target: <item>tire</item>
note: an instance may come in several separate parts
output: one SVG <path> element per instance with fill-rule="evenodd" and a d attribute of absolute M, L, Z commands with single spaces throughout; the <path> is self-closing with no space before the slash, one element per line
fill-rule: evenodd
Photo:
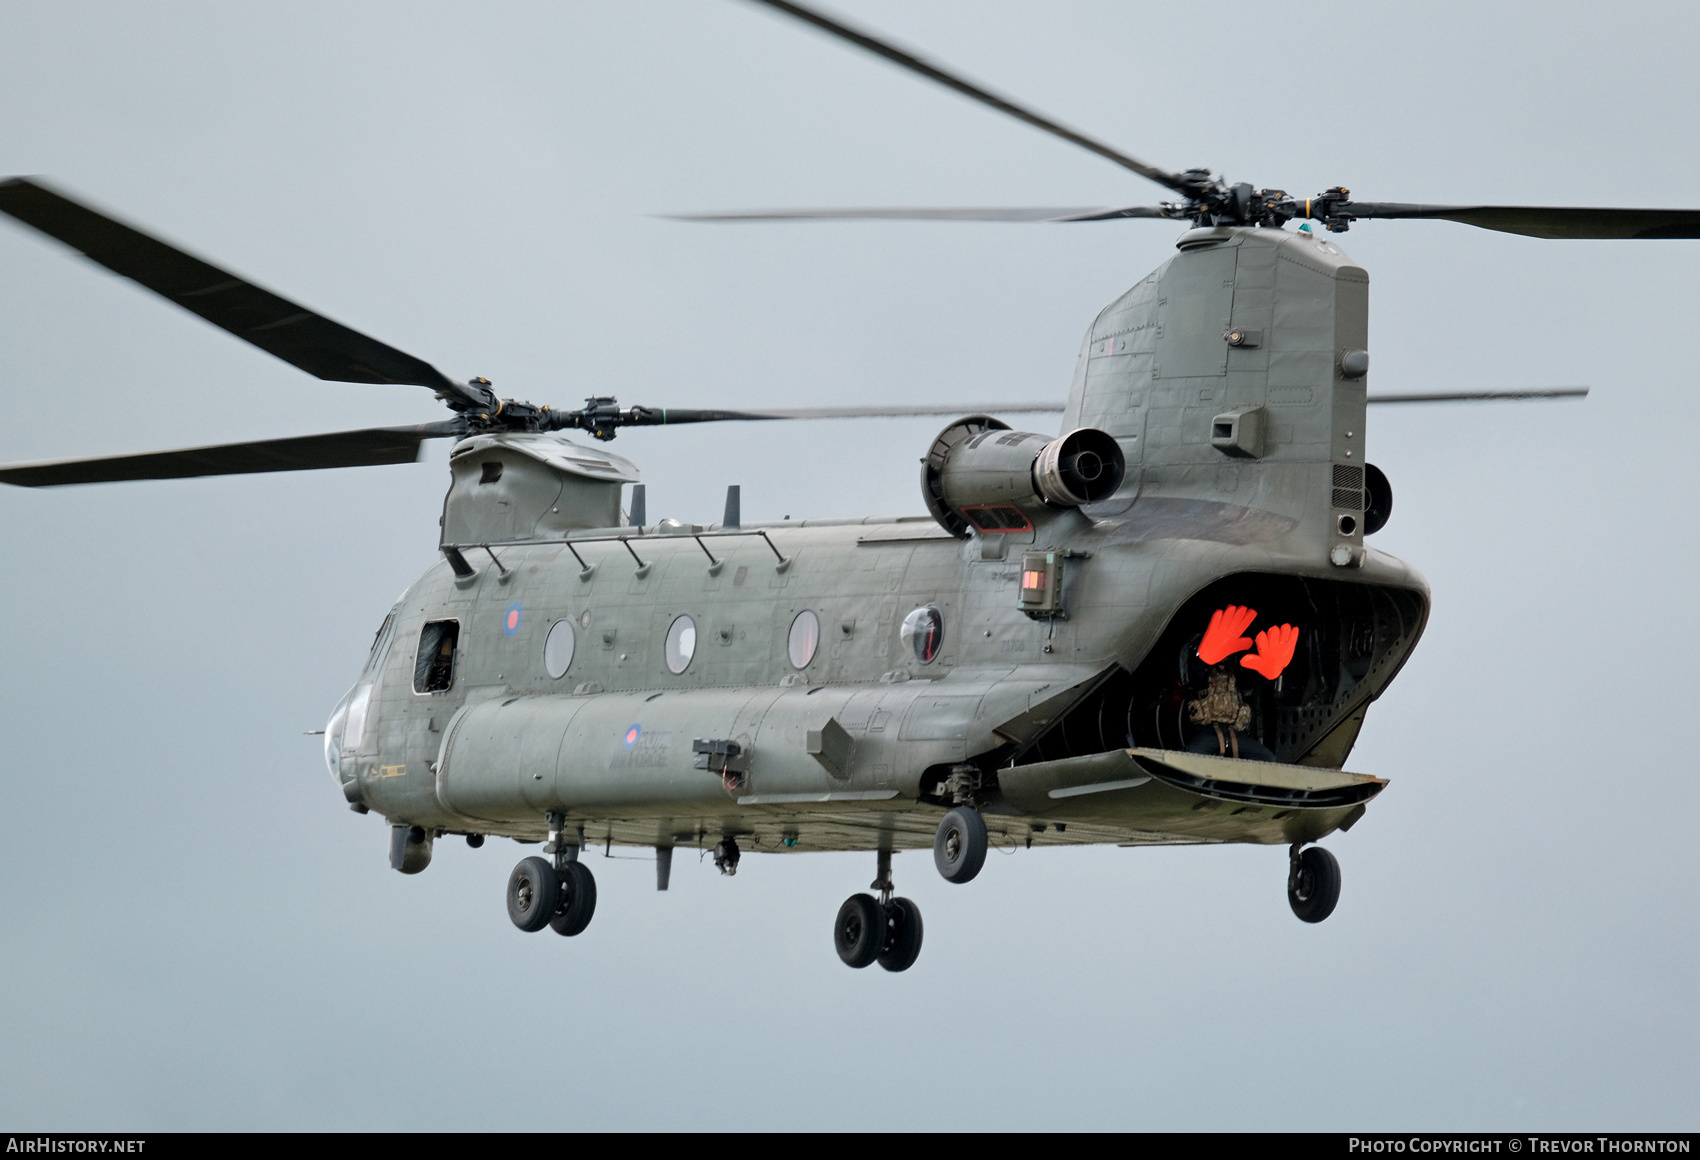
<path fill-rule="evenodd" d="M 843 962 L 850 967 L 860 969 L 871 965 L 881 953 L 886 936 L 886 918 L 883 907 L 873 896 L 864 893 L 851 896 L 839 909 L 834 926 L 835 949 Z"/>
<path fill-rule="evenodd" d="M 946 880 L 955 883 L 965 883 L 977 876 L 983 866 L 988 848 L 988 834 L 982 814 L 971 807 L 959 806 L 947 812 L 940 822 L 936 833 L 934 847 L 935 865 Z"/>
<path fill-rule="evenodd" d="M 511 873 L 507 887 L 507 906 L 509 917 L 521 931 L 538 932 L 546 926 L 558 908 L 560 893 L 560 878 L 552 865 L 543 857 L 533 856 L 522 860 Z"/>
<path fill-rule="evenodd" d="M 547 924 L 560 935 L 573 936 L 582 932 L 589 924 L 594 914 L 596 903 L 596 885 L 591 870 L 581 862 L 569 862 L 559 874 L 561 881 L 558 908 Z"/>
<path fill-rule="evenodd" d="M 1296 870 L 1290 877 L 1288 892 L 1290 904 L 1295 916 L 1308 923 L 1319 923 L 1326 919 L 1334 910 L 1338 901 L 1341 884 L 1341 874 L 1337 860 L 1328 850 L 1313 846 L 1301 851 Z"/>
<path fill-rule="evenodd" d="M 1377 533 L 1387 524 L 1393 505 L 1393 496 L 1389 480 L 1379 468 L 1372 464 L 1365 464 L 1366 504 L 1364 514 L 1363 534 L 1367 536 Z"/>
<path fill-rule="evenodd" d="M 921 950 L 923 935 L 923 924 L 920 910 L 914 902 L 905 898 L 894 898 L 886 908 L 886 935 L 884 945 L 876 960 L 882 968 L 892 972 L 906 971 L 915 963 Z"/>

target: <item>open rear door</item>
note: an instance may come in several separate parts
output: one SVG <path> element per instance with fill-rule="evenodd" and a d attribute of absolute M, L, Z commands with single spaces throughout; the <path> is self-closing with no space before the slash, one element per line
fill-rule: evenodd
<path fill-rule="evenodd" d="M 1127 749 L 999 770 L 999 786 L 1007 802 L 1021 812 L 1036 817 L 1127 828 L 1131 840 L 1234 842 L 1280 844 L 1316 840 L 1335 830 L 1350 828 L 1387 783 L 1383 779 L 1337 770 L 1152 749 Z"/>

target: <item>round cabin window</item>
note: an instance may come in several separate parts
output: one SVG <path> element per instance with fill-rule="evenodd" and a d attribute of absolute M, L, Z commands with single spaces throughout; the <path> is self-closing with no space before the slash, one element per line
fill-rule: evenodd
<path fill-rule="evenodd" d="M 694 622 L 688 615 L 681 615 L 674 620 L 668 630 L 664 644 L 664 656 L 667 667 L 673 674 L 682 674 L 693 659 L 697 638 Z"/>
<path fill-rule="evenodd" d="M 804 669 L 812 660 L 817 650 L 820 638 L 820 623 L 817 614 L 810 610 L 804 610 L 795 617 L 789 631 L 788 648 L 790 663 L 796 669 Z"/>
<path fill-rule="evenodd" d="M 923 664 L 929 664 L 937 657 L 943 643 L 944 627 L 942 614 L 936 606 L 929 605 L 915 609 L 906 616 L 900 630 L 901 638 L 909 645 L 917 659 Z"/>
<path fill-rule="evenodd" d="M 544 650 L 545 669 L 550 677 L 558 679 L 564 675 L 571 664 L 575 649 L 575 633 L 571 620 L 563 619 L 552 626 L 546 639 Z"/>

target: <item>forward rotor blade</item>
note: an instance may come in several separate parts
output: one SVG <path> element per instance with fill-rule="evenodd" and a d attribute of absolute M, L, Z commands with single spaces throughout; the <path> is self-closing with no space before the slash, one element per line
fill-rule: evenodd
<path fill-rule="evenodd" d="M 1062 412 L 1064 403 L 1037 402 L 996 403 L 889 405 L 758 410 L 694 410 L 635 406 L 624 413 L 629 417 L 618 421 L 619 426 L 652 426 L 721 421 L 753 421 L 861 418 L 891 418 L 915 416 L 957 416 L 984 413 L 1000 414 L 1011 413 Z"/>
<path fill-rule="evenodd" d="M 1338 205 L 1336 213 L 1356 219 L 1443 219 L 1496 231 L 1549 239 L 1659 239 L 1700 238 L 1700 210 L 1579 207 L 1500 206 L 1446 206 L 1405 203 L 1344 202 Z"/>
<path fill-rule="evenodd" d="M 816 10 L 788 0 L 752 0 L 802 21 L 980 103 L 1085 149 L 1185 196 L 1193 193 L 1182 176 L 1164 171 L 1093 139 L 1050 118 L 1029 109 L 873 35 L 853 28 Z"/>
<path fill-rule="evenodd" d="M 461 437 L 467 430 L 460 420 L 439 423 L 369 429 L 130 455 L 0 466 L 0 483 L 33 487 L 400 464 L 417 461 L 425 439 Z M 639 425 L 665 425 L 732 420 L 795 420 L 1063 412 L 1063 402 L 1005 402 L 943 405 L 886 405 L 749 411 L 640 409 L 650 420 Z M 1512 391 L 1443 392 L 1370 395 L 1368 403 L 1403 403 L 1555 399 L 1587 396 L 1586 386 Z"/>
<path fill-rule="evenodd" d="M 29 487 L 291 471 L 417 462 L 423 440 L 459 436 L 466 430 L 459 420 L 407 427 L 378 428 L 131 455 L 0 466 L 0 483 Z"/>
<path fill-rule="evenodd" d="M 1586 397 L 1589 393 L 1589 387 L 1561 387 L 1518 390 L 1499 390 L 1464 392 L 1436 392 L 1377 394 L 1367 396 L 1367 403 L 1399 404 L 1410 403 L 1496 401 L 1534 401 Z"/>
<path fill-rule="evenodd" d="M 325 381 L 419 385 L 478 409 L 489 404 L 472 389 L 452 381 L 428 363 L 313 312 L 76 201 L 36 181 L 24 178 L 0 180 L 0 210 L 247 342 Z"/>
<path fill-rule="evenodd" d="M 1064 402 L 1025 401 L 1015 402 L 858 406 L 749 410 L 695 410 L 664 408 L 635 407 L 626 412 L 632 417 L 617 423 L 621 426 L 657 426 L 722 421 L 808 420 L 992 414 L 1061 413 L 1067 408 Z M 1586 386 L 1508 390 L 1376 394 L 1367 397 L 1367 403 L 1471 402 L 1476 401 L 1529 401 L 1586 397 L 1590 390 Z"/>
<path fill-rule="evenodd" d="M 948 221 L 1042 223 L 1098 221 L 1132 217 L 1165 218 L 1171 216 L 1161 206 L 1119 208 L 1089 207 L 825 208 L 772 209 L 657 215 L 672 220 L 695 222 L 761 222 L 817 220 L 866 221 Z"/>
<path fill-rule="evenodd" d="M 1066 405 L 1060 402 L 989 403 L 861 406 L 790 409 L 752 412 L 746 413 L 756 418 L 781 419 L 889 418 L 916 416 L 958 416 L 978 414 L 1006 414 L 1062 412 Z"/>
<path fill-rule="evenodd" d="M 1067 409 L 1064 402 L 1017 402 L 835 407 L 738 412 L 704 412 L 700 414 L 724 418 L 757 419 L 816 419 L 927 416 L 954 416 L 982 414 L 1059 413 Z M 1516 390 L 1378 394 L 1368 396 L 1368 403 L 1466 402 L 1473 401 L 1528 401 L 1587 397 L 1588 387 L 1557 387 Z M 679 422 L 677 412 L 669 412 L 669 422 Z"/>

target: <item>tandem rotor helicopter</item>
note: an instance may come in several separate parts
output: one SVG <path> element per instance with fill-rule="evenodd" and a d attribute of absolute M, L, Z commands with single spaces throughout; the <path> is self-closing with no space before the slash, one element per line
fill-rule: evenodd
<path fill-rule="evenodd" d="M 580 934 L 596 910 L 595 880 L 579 853 L 591 842 L 653 848 L 662 890 L 677 846 L 704 848 L 731 875 L 744 852 L 873 851 L 876 878 L 836 913 L 834 947 L 849 966 L 908 970 L 923 945 L 920 909 L 894 892 L 891 853 L 928 847 L 947 881 L 973 881 L 991 846 L 1285 844 L 1289 905 L 1304 922 L 1324 921 L 1339 899 L 1340 868 L 1318 840 L 1354 826 L 1387 783 L 1343 769 L 1370 708 L 1412 653 L 1429 615 L 1429 588 L 1415 568 L 1365 543 L 1389 519 L 1392 489 L 1363 453 L 1368 403 L 1582 395 L 1582 389 L 1368 396 L 1367 274 L 1329 237 L 1362 220 L 1432 218 L 1543 238 L 1700 238 L 1700 210 L 1426 205 L 1357 201 L 1341 186 L 1309 198 L 1144 163 L 816 9 L 783 0 L 753 0 L 1164 186 L 1172 200 L 1124 208 L 782 210 L 686 215 L 687 220 L 879 219 L 1078 222 L 1136 218 L 1185 223 L 1175 255 L 1102 310 L 1086 332 L 1067 403 L 733 411 L 625 406 L 600 396 L 571 411 L 500 397 L 486 379 L 463 381 L 25 178 L 0 181 L 0 211 L 300 369 L 327 381 L 422 385 L 453 412 L 439 423 L 0 468 L 0 482 L 33 487 L 415 462 L 426 439 L 454 439 L 437 559 L 384 617 L 363 670 L 326 725 L 325 758 L 350 808 L 388 821 L 392 867 L 416 874 L 445 835 L 546 843 L 509 876 L 506 909 L 520 930 Z M 606 443 L 624 426 L 896 414 L 952 415 L 921 459 L 922 516 L 743 524 L 735 487 L 719 524 L 648 523 L 637 467 L 569 431 Z M 1062 411 L 1059 435 L 1013 430 L 994 414 Z"/>

